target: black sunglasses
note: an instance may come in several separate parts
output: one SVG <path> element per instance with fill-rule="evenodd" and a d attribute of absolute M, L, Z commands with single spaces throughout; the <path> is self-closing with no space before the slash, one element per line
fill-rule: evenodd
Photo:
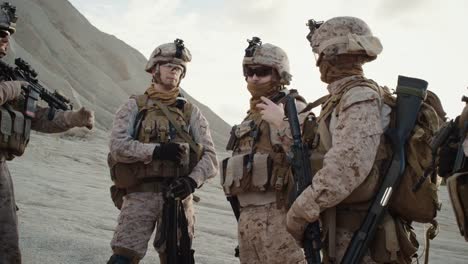
<path fill-rule="evenodd" d="M 246 70 L 246 74 L 248 77 L 252 77 L 255 75 L 258 77 L 264 77 L 272 74 L 272 68 L 268 67 L 259 67 L 253 68 L 247 67 Z"/>

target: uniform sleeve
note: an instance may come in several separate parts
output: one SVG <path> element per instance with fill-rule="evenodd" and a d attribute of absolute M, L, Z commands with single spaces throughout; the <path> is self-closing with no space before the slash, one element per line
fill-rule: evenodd
<path fill-rule="evenodd" d="M 15 99 L 21 92 L 21 82 L 15 81 L 3 81 L 5 82 L 0 82 L 0 105 L 4 104 L 8 101 Z"/>
<path fill-rule="evenodd" d="M 134 99 L 130 99 L 127 103 L 121 106 L 116 113 L 112 128 L 109 146 L 112 157 L 118 162 L 126 163 L 141 162 L 147 163 L 151 162 L 154 149 L 157 144 L 139 142 L 139 141 L 132 138 L 134 122 L 138 113 L 138 107 Z"/>
<path fill-rule="evenodd" d="M 208 179 L 215 177 L 218 171 L 218 163 L 216 155 L 215 150 L 210 131 L 208 122 L 199 109 L 195 106 L 193 106 L 193 110 L 190 122 L 191 130 L 193 136 L 195 141 L 203 146 L 204 150 L 203 154 L 200 160 L 197 164 L 192 171 L 189 176 L 197 182 L 197 186 L 199 187 Z"/>
<path fill-rule="evenodd" d="M 31 129 L 44 133 L 58 133 L 67 131 L 73 127 L 67 120 L 65 116 L 72 111 L 66 111 L 56 110 L 53 120 L 49 120 L 48 116 L 50 108 L 37 106 L 36 113 L 35 111 L 35 116 L 32 120 L 31 125 Z"/>
<path fill-rule="evenodd" d="M 350 95 L 345 95 L 342 100 L 342 107 L 335 128 L 332 132 L 333 143 L 332 146 L 326 154 L 324 158 L 323 168 L 317 172 L 313 179 L 313 183 L 296 201 L 298 206 L 303 209 L 300 213 L 308 222 L 312 222 L 318 219 L 320 212 L 327 208 L 335 206 L 346 198 L 364 181 L 371 171 L 377 152 L 378 147 L 380 143 L 380 138 L 383 132 L 381 120 L 380 104 L 377 93 L 373 94 L 367 87 L 368 91 L 360 96 Z M 348 93 L 352 93 L 351 89 Z"/>

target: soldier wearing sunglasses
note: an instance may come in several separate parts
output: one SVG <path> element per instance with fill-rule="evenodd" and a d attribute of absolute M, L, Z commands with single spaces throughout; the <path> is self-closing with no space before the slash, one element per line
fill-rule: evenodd
<path fill-rule="evenodd" d="M 288 128 L 283 125 L 284 112 L 277 111 L 276 106 L 283 107 L 282 102 L 287 94 L 294 93 L 300 100 L 298 104 L 299 111 L 305 107 L 304 100 L 293 90 L 288 90 L 285 86 L 290 84 L 291 77 L 288 58 L 285 52 L 280 48 L 268 43 L 262 44 L 259 38 L 254 37 L 249 43 L 243 61 L 243 71 L 249 93 L 251 94 L 250 105 L 247 115 L 241 123 L 233 127 L 227 149 L 233 151 L 233 156 L 222 161 L 223 169 L 221 179 L 224 191 L 238 217 L 238 236 L 240 263 L 304 263 L 304 253 L 287 231 L 285 225 L 288 186 L 291 184 L 289 167 L 285 152 L 281 146 Z M 271 122 L 278 113 L 283 117 L 276 122 Z"/>

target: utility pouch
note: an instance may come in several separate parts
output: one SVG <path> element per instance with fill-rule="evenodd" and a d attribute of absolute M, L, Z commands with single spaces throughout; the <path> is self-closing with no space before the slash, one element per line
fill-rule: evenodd
<path fill-rule="evenodd" d="M 253 158 L 253 164 L 252 171 L 248 173 L 246 166 L 249 159 L 249 154 L 239 155 L 223 160 L 222 165 L 222 178 L 224 181 L 222 184 L 224 190 L 227 195 L 236 195 L 240 193 L 256 191 L 257 192 L 267 190 L 270 183 L 270 179 L 272 174 L 272 161 L 268 154 L 256 153 Z"/>
<path fill-rule="evenodd" d="M 403 263 L 410 264 L 419 247 L 415 234 L 412 230 L 411 227 L 402 220 L 398 218 L 394 218 L 387 213 L 379 226 L 378 227 L 374 239 L 369 248 L 373 260 L 378 263 Z"/>
<path fill-rule="evenodd" d="M 236 145 L 237 145 L 238 141 L 238 139 L 235 132 L 236 132 L 238 126 L 236 125 L 234 125 L 231 130 L 230 135 L 230 137 L 226 146 L 226 150 L 234 150 Z"/>
<path fill-rule="evenodd" d="M 8 147 L 11 153 L 16 156 L 21 156 L 24 152 L 27 144 L 30 138 L 26 138 L 25 124 L 25 120 L 24 115 L 20 112 L 12 109 L 9 109 L 12 118 L 13 132 L 10 138 Z"/>
<path fill-rule="evenodd" d="M 449 194 L 461 235 L 468 241 L 468 172 L 461 173 L 457 173 L 447 179 L 447 186 Z"/>
<path fill-rule="evenodd" d="M 0 106 L 0 149 L 4 150 L 8 148 L 8 144 L 10 137 L 12 133 L 12 119 L 8 111 L 2 106 Z"/>
<path fill-rule="evenodd" d="M 114 183 L 116 188 L 121 188 L 123 189 L 135 186 L 138 184 L 137 176 L 141 171 L 144 167 L 143 162 L 133 163 L 120 163 L 115 161 L 109 152 L 107 161 L 110 171 L 111 178 Z"/>

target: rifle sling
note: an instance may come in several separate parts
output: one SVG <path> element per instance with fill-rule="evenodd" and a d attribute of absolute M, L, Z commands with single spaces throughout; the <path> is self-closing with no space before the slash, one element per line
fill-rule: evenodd
<path fill-rule="evenodd" d="M 202 148 L 199 148 L 198 146 L 187 132 L 182 129 L 177 123 L 174 117 L 170 112 L 168 108 L 160 102 L 156 100 L 154 102 L 162 111 L 169 121 L 174 127 L 178 133 L 190 146 L 195 153 L 197 153 L 197 157 L 201 157 L 202 153 Z"/>

